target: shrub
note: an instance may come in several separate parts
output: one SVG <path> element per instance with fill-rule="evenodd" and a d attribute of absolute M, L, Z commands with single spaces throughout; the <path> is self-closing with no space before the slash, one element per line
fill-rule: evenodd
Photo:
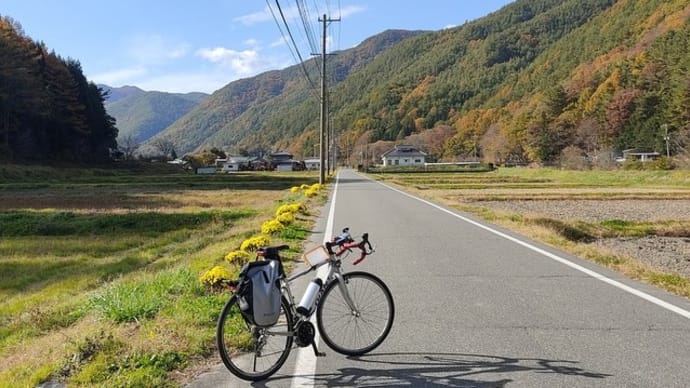
<path fill-rule="evenodd" d="M 277 221 L 286 226 L 292 224 L 295 220 L 293 213 L 283 213 L 277 216 L 276 219 Z"/>
<path fill-rule="evenodd" d="M 259 247 L 266 246 L 270 244 L 270 240 L 268 236 L 264 235 L 258 235 L 245 240 L 241 243 L 240 250 L 250 252 L 258 250 Z"/>
<path fill-rule="evenodd" d="M 194 291 L 190 287 L 194 282 L 194 276 L 187 271 L 175 271 L 177 272 L 162 273 L 149 280 L 131 281 L 118 284 L 110 287 L 91 298 L 91 305 L 105 316 L 118 323 L 139 321 L 142 319 L 154 317 L 163 306 L 170 301 L 172 296 Z"/>
<path fill-rule="evenodd" d="M 207 271 L 200 277 L 200 281 L 205 285 L 209 286 L 213 288 L 220 286 L 223 281 L 229 280 L 231 276 L 229 271 L 223 267 L 219 266 L 214 266 L 211 270 Z"/>
<path fill-rule="evenodd" d="M 650 167 L 655 170 L 673 170 L 675 167 L 673 162 L 670 158 L 664 157 L 660 157 L 662 158 L 655 159 L 654 161 L 650 162 Z"/>
<path fill-rule="evenodd" d="M 292 204 L 288 204 L 280 206 L 276 211 L 276 217 L 277 217 L 282 214 L 287 213 L 293 213 L 291 214 L 299 213 L 306 214 L 307 209 L 305 205 L 301 203 L 290 203 Z"/>
<path fill-rule="evenodd" d="M 290 192 L 292 193 L 296 193 L 300 191 L 302 189 L 298 186 L 294 186 L 290 188 Z"/>
<path fill-rule="evenodd" d="M 250 255 L 247 251 L 241 250 L 238 250 L 230 252 L 225 256 L 225 260 L 230 263 L 233 263 L 241 265 L 248 261 L 250 257 Z"/>
<path fill-rule="evenodd" d="M 273 220 L 267 221 L 262 224 L 261 230 L 263 234 L 274 234 L 279 232 L 283 230 L 285 227 L 281 222 L 275 219 Z"/>
<path fill-rule="evenodd" d="M 304 193 L 306 197 L 312 197 L 317 195 L 318 194 L 318 190 L 315 190 L 311 188 L 306 190 L 305 191 Z"/>

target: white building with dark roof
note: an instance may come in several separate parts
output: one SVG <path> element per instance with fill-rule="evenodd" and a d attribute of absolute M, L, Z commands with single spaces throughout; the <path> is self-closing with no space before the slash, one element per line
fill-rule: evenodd
<path fill-rule="evenodd" d="M 383 166 L 421 166 L 425 165 L 426 158 L 427 154 L 424 152 L 411 145 L 396 145 L 394 148 L 382 154 L 381 159 L 382 157 Z"/>

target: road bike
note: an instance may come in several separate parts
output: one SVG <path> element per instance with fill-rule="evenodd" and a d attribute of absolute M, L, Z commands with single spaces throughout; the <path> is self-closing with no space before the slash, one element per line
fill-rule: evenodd
<path fill-rule="evenodd" d="M 286 360 L 294 344 L 299 347 L 311 346 L 317 357 L 326 356 L 316 348 L 316 331 L 312 320 L 314 312 L 320 337 L 333 351 L 350 356 L 363 355 L 377 348 L 389 334 L 394 320 L 394 303 L 392 295 L 385 283 L 373 274 L 360 271 L 343 273 L 342 268 L 343 260 L 355 249 L 360 249 L 360 255 L 352 264 L 358 264 L 374 251 L 367 233 L 363 234 L 361 241 L 355 242 L 346 227 L 342 233 L 329 242 L 306 253 L 303 257 L 309 268 L 288 278 L 282 269 L 282 259 L 278 252 L 290 248 L 286 245 L 265 247 L 258 250 L 257 259 L 276 260 L 280 263 L 279 283 L 281 294 L 280 316 L 276 324 L 269 327 L 259 327 L 252 324 L 241 315 L 237 292 L 233 294 L 223 309 L 217 323 L 217 343 L 222 361 L 229 371 L 241 379 L 253 381 L 265 380 L 279 370 Z M 311 282 L 299 304 L 295 303 L 290 286 L 294 280 L 326 265 L 329 272 L 323 280 L 317 277 Z"/>

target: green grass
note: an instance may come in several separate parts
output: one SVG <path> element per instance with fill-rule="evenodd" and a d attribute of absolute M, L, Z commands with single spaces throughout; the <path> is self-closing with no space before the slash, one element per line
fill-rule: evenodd
<path fill-rule="evenodd" d="M 313 173 L 268 173 L 197 176 L 164 167 L 147 169 L 141 167 L 84 169 L 2 165 L 0 169 L 0 360 L 0 386 L 35 386 L 49 378 L 84 386 L 178 386 L 174 372 L 190 367 L 203 358 L 215 356 L 215 326 L 217 317 L 229 295 L 209 290 L 200 283 L 199 276 L 214 265 L 228 265 L 222 258 L 230 251 L 238 248 L 242 240 L 257 233 L 262 223 L 273 218 L 276 208 L 284 203 L 307 201 L 309 208 L 323 203 L 325 195 L 306 201 L 300 193 L 290 193 L 289 187 L 315 183 L 319 177 Z M 287 256 L 297 257 L 303 239 L 309 236 L 313 216 L 303 215 L 272 242 L 293 245 Z"/>
<path fill-rule="evenodd" d="M 231 211 L 202 212 L 189 214 L 185 213 L 155 213 L 151 212 L 118 214 L 81 214 L 73 212 L 48 211 L 36 212 L 16 211 L 0 213 L 0 224 L 3 228 L 0 232 L 0 236 L 81 236 L 109 234 L 114 236 L 126 234 L 149 236 L 154 236 L 167 232 L 184 228 L 199 228 L 213 221 L 225 223 L 230 223 L 239 219 L 251 216 L 253 212 L 249 210 Z"/>
<path fill-rule="evenodd" d="M 153 277 L 127 281 L 112 285 L 92 296 L 90 302 L 94 309 L 106 317 L 117 323 L 137 321 L 154 317 L 167 302 L 186 294 L 202 294 L 201 287 L 196 276 L 185 270 L 178 270 L 174 272 L 161 272 Z"/>

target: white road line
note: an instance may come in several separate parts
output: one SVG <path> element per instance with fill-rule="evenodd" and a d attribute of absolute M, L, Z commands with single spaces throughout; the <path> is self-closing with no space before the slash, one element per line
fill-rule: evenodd
<path fill-rule="evenodd" d="M 448 210 L 438 205 L 405 192 L 377 181 L 376 182 L 389 189 L 426 204 L 457 218 L 529 249 L 549 258 L 588 275 L 592 277 L 650 302 L 670 311 L 680 315 L 690 320 L 690 312 L 684 309 L 674 305 L 641 291 L 617 281 L 609 278 L 597 272 L 584 267 L 552 253 L 482 224 L 470 219 Z"/>
<path fill-rule="evenodd" d="M 292 388 L 302 387 L 302 388 L 315 386 L 313 377 L 316 371 L 316 365 L 317 359 L 314 354 L 312 347 L 299 348 L 297 352 L 297 357 L 291 385 Z M 335 184 L 327 221 L 324 231 L 323 244 L 329 241 L 333 234 L 333 227 L 335 207 L 339 180 L 339 173 L 336 177 Z M 327 274 L 327 266 L 323 265 L 318 269 L 317 276 L 323 279 Z M 320 338 L 318 330 L 316 330 L 315 341 L 318 348 Z M 310 320 L 316 327 L 316 318 L 313 314 Z"/>

